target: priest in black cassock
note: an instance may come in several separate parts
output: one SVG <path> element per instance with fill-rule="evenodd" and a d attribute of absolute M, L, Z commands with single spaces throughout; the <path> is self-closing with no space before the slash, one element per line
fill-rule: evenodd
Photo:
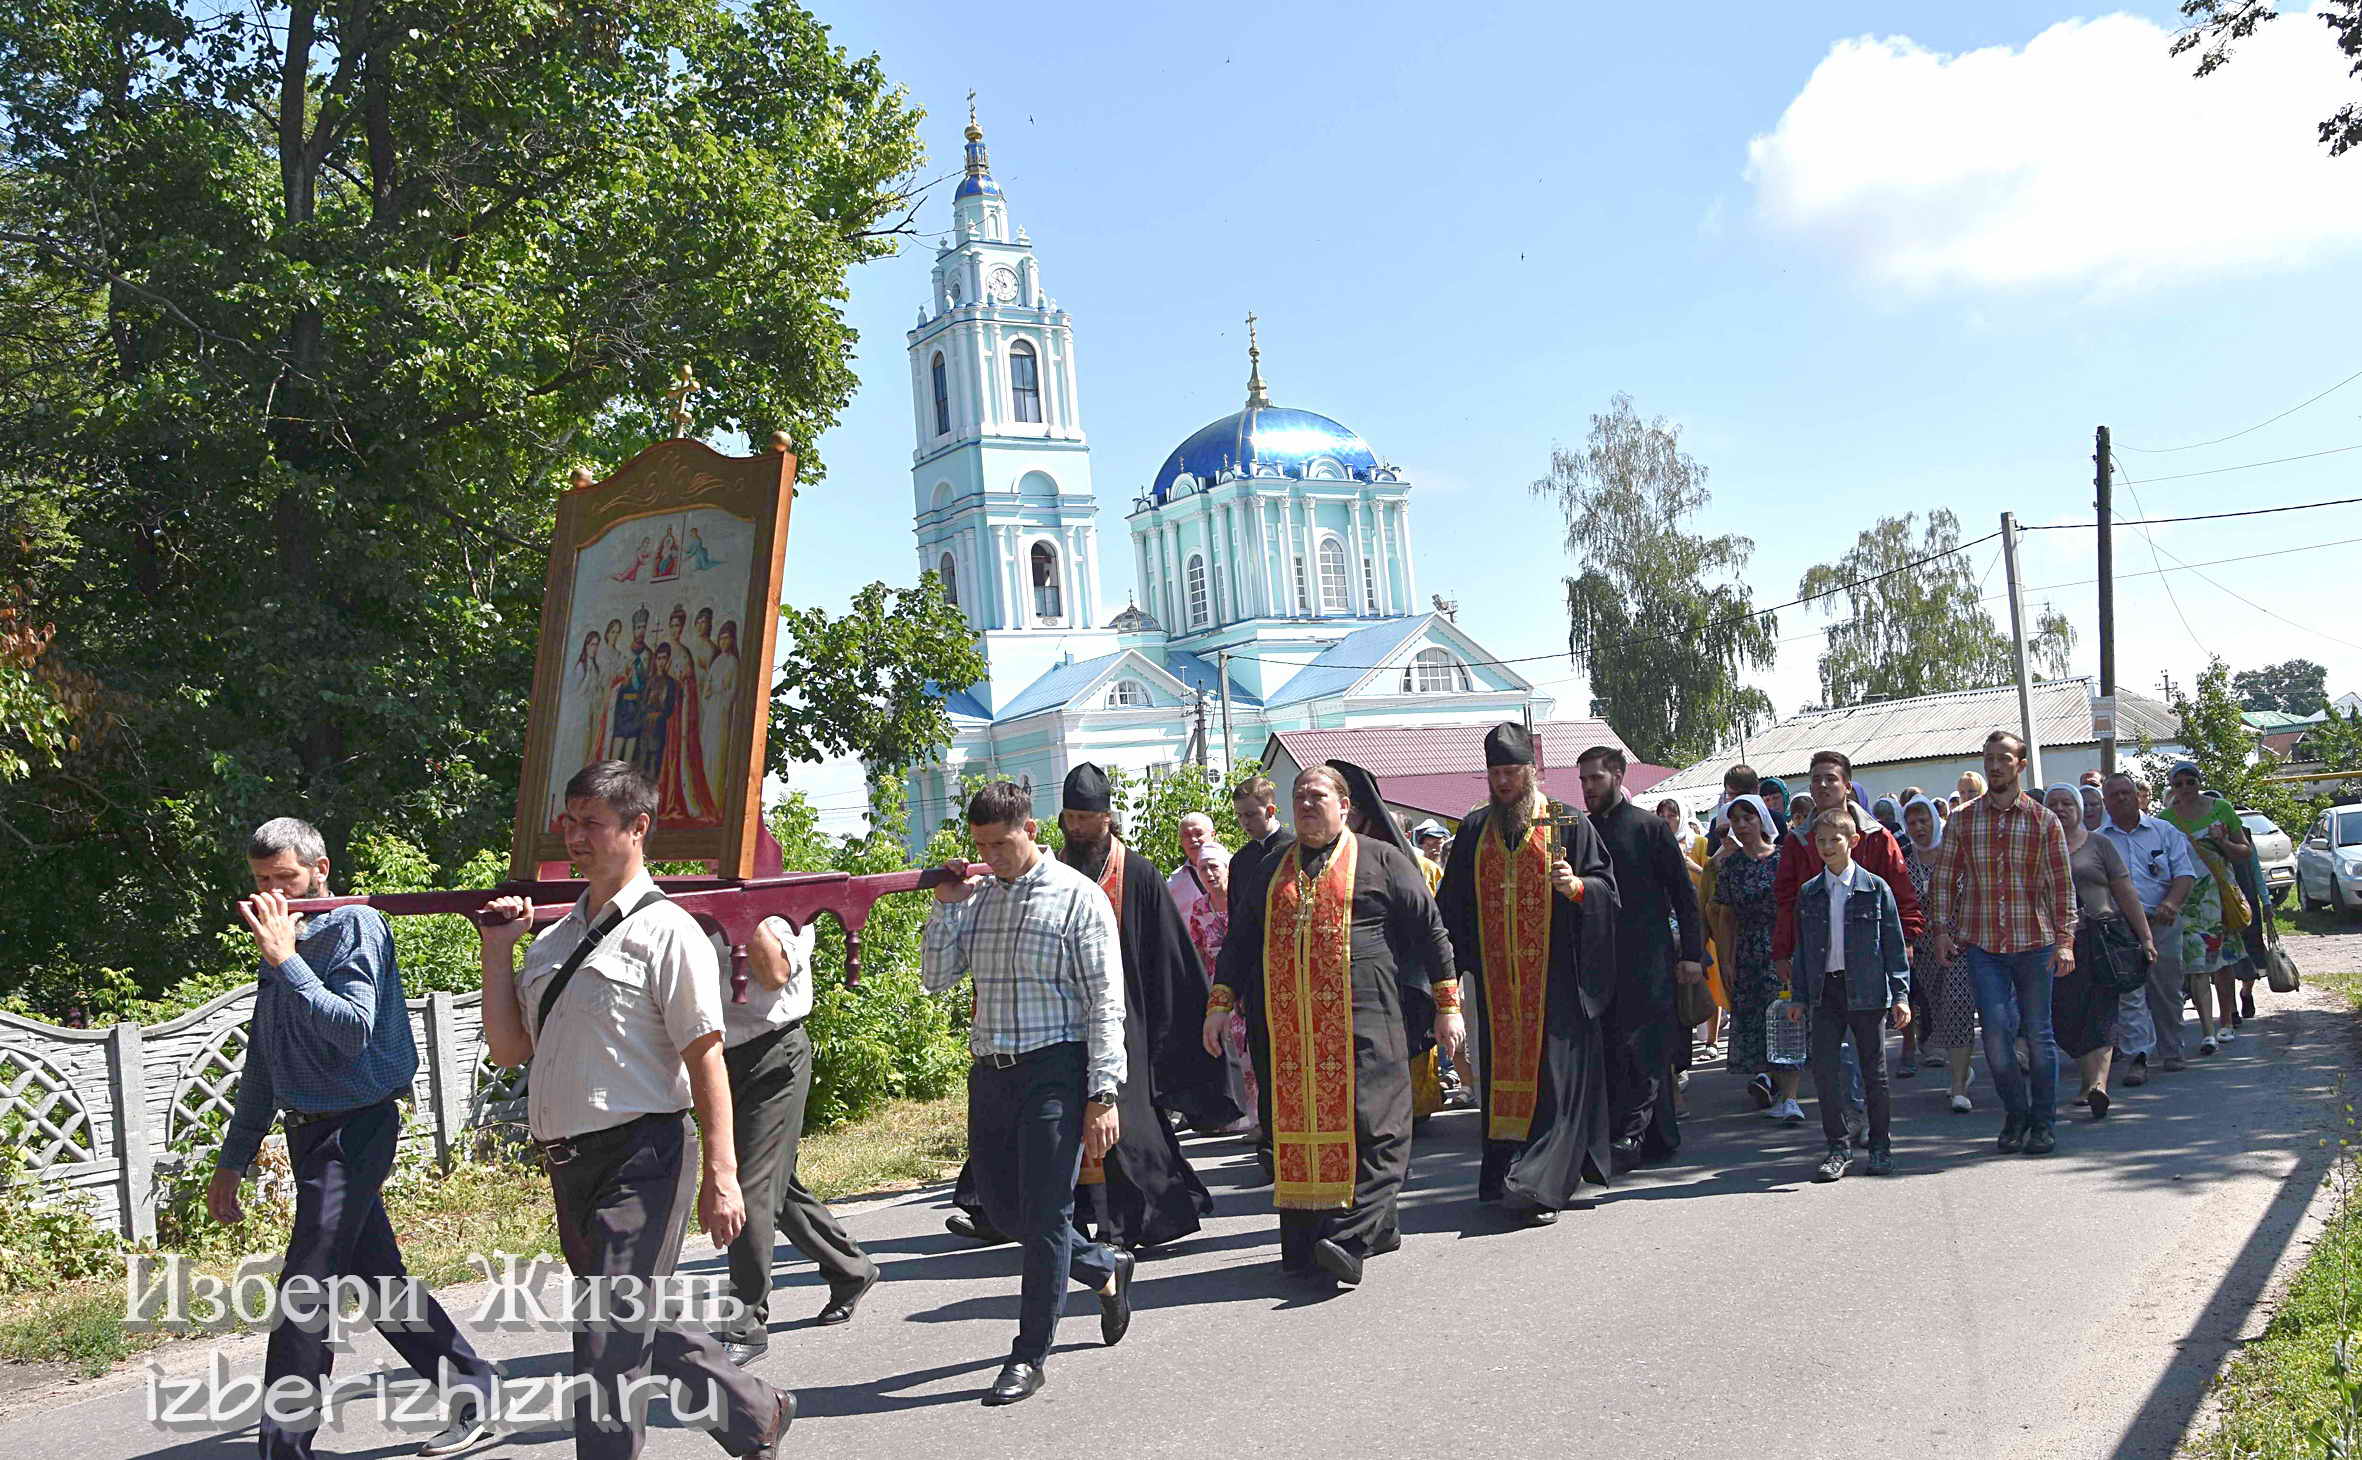
<path fill-rule="evenodd" d="M 1126 996 L 1125 1040 L 1129 1077 L 1118 1094 L 1122 1134 L 1102 1162 L 1083 1161 L 1075 1208 L 1079 1220 L 1095 1220 L 1097 1241 L 1128 1249 L 1151 1248 L 1197 1232 L 1214 1205 L 1211 1195 L 1185 1159 L 1177 1137 L 1158 1110 L 1178 1091 L 1211 1092 L 1227 1103 L 1227 1073 L 1219 1057 L 1208 1057 L 1196 1039 L 1206 983 L 1200 962 L 1156 866 L 1113 835 L 1112 786 L 1099 766 L 1084 762 L 1069 772 L 1062 794 L 1060 859 L 1101 885 L 1116 913 Z M 985 1241 L 1007 1240 L 985 1219 L 964 1167 L 952 1200 L 962 1210 L 946 1223 L 955 1232 Z"/>
<path fill-rule="evenodd" d="M 1412 1114 L 1404 1004 L 1431 1001 L 1434 1038 L 1455 1053 L 1465 1039 L 1449 939 L 1416 862 L 1386 840 L 1347 829 L 1350 796 L 1344 776 L 1327 764 L 1302 771 L 1292 789 L 1296 836 L 1278 845 L 1232 893 L 1230 926 L 1208 1004 L 1203 1046 L 1214 1053 L 1233 1008 L 1244 1012 L 1257 1071 L 1270 1094 L 1283 1272 L 1359 1283 L 1366 1259 L 1400 1247 L 1396 1203 L 1408 1171 Z"/>
<path fill-rule="evenodd" d="M 1675 984 L 1703 980 L 1703 923 L 1689 864 L 1668 823 L 1636 805 L 1623 791 L 1627 757 L 1613 746 L 1594 746 L 1578 758 L 1586 802 L 1613 869 L 1620 908 L 1615 921 L 1615 985 L 1603 1018 L 1611 1108 L 1611 1155 L 1617 1166 L 1626 1168 L 1671 1157 L 1681 1144 L 1674 1087 L 1677 1064 L 1687 1053 L 1688 1031 L 1679 1023 Z"/>
<path fill-rule="evenodd" d="M 1577 1200 L 1585 1182 L 1605 1187 L 1611 1168 L 1607 1063 L 1600 1022 L 1614 988 L 1613 936 L 1618 920 L 1617 885 L 1606 851 L 1587 819 L 1576 814 L 1554 827 L 1547 817 L 1529 733 L 1517 723 L 1503 723 L 1484 740 L 1490 798 L 1463 819 L 1437 893 L 1463 989 L 1474 998 L 1482 1050 L 1480 1089 L 1485 1132 L 1478 1188 L 1479 1200 L 1502 1203 L 1513 1219 L 1545 1226 Z"/>
<path fill-rule="evenodd" d="M 1437 1042 L 1432 1032 L 1436 1009 L 1427 983 L 1407 980 L 1402 990 L 1403 1018 L 1412 1085 L 1414 1130 L 1424 1126 L 1426 1119 L 1444 1107 L 1437 1065 Z M 1332 759 L 1327 763 L 1342 777 L 1348 802 L 1347 827 L 1359 836 L 1387 842 L 1419 866 L 1417 851 L 1386 805 L 1374 774 L 1356 763 Z"/>

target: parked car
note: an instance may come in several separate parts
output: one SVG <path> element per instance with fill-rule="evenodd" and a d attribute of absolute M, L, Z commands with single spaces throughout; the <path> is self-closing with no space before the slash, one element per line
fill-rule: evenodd
<path fill-rule="evenodd" d="M 2297 850 L 2297 885 L 2299 902 L 2306 908 L 2321 905 L 2340 911 L 2362 910 L 2362 803 L 2333 807 L 2320 815 Z"/>
<path fill-rule="evenodd" d="M 2263 813 L 2243 809 L 2237 813 L 2251 837 L 2267 895 L 2274 906 L 2283 905 L 2288 890 L 2296 881 L 2296 854 L 2293 840 Z"/>

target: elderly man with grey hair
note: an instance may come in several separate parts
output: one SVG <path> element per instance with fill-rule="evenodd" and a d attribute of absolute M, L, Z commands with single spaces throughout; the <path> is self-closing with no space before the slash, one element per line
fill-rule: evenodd
<path fill-rule="evenodd" d="M 434 1297 L 410 1285 L 381 1194 L 404 1124 L 399 1098 L 409 1091 L 418 1063 L 389 926 L 383 915 L 365 906 L 342 906 L 306 919 L 290 911 L 289 902 L 327 896 L 330 864 L 320 832 L 302 820 L 284 816 L 265 823 L 250 836 L 246 852 L 256 895 L 237 906 L 260 954 L 256 996 L 235 1109 L 205 1196 L 210 1216 L 227 1226 L 243 1219 L 239 1187 L 273 1121 L 283 1113 L 296 1204 L 265 1361 L 264 1391 L 280 1394 L 283 1380 L 313 1385 L 314 1401 L 291 1421 L 267 1405 L 258 1429 L 264 1460 L 309 1456 L 322 1414 L 317 1394 L 332 1370 L 333 1354 L 325 1311 L 337 1279 L 363 1283 L 372 1295 L 403 1293 L 378 1320 L 379 1331 L 422 1378 L 454 1395 L 476 1394 L 418 1454 L 439 1457 L 467 1449 L 489 1434 L 496 1369 L 475 1351 Z"/>

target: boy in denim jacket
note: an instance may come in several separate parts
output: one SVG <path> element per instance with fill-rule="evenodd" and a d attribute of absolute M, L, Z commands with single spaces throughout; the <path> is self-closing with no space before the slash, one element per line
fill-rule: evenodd
<path fill-rule="evenodd" d="M 1865 1078 L 1869 1142 L 1868 1173 L 1881 1176 L 1892 1172 L 1889 1087 L 1882 1024 L 1901 1030 L 1909 1024 L 1909 974 L 1898 902 L 1886 881 L 1852 861 L 1852 849 L 1864 833 L 1859 808 L 1849 801 L 1817 815 L 1811 836 L 1825 869 L 1802 885 L 1795 904 L 1796 932 L 1792 1019 L 1811 1011 L 1810 1063 L 1828 1148 L 1814 1179 L 1827 1183 L 1843 1178 L 1852 1160 L 1845 1123 L 1841 1062 L 1842 1043 L 1850 1034 Z"/>

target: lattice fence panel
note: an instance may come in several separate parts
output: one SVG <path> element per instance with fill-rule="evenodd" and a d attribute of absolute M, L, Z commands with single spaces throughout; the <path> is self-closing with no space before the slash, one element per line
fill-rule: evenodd
<path fill-rule="evenodd" d="M 82 1100 L 59 1070 L 35 1052 L 15 1046 L 0 1046 L 0 1132 L 15 1126 L 15 1142 L 23 1149 L 26 1170 L 36 1170 L 50 1165 L 96 1160 L 97 1136 Z"/>
<path fill-rule="evenodd" d="M 234 1110 L 247 1044 L 247 1030 L 243 1024 L 225 1025 L 186 1066 L 174 1103 L 168 1141 L 174 1141 L 193 1130 L 225 1127 Z"/>

